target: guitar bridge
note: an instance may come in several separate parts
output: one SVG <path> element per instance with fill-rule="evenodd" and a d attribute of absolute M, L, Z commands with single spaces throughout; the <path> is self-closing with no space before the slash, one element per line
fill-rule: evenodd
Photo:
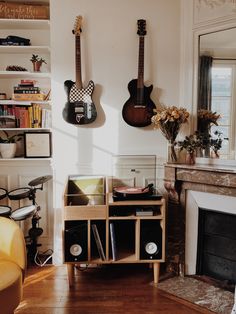
<path fill-rule="evenodd" d="M 145 105 L 134 105 L 134 108 L 137 109 L 141 109 L 145 108 Z"/>

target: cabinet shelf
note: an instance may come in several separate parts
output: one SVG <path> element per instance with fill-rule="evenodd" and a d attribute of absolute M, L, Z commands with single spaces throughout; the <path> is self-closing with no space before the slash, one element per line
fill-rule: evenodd
<path fill-rule="evenodd" d="M 113 201 L 113 197 L 112 193 L 109 193 L 108 200 L 110 206 L 119 206 L 136 205 L 152 205 L 154 201 L 156 205 L 161 205 L 165 202 L 164 201 L 163 199 L 159 200 L 135 200 L 117 201 Z"/>
<path fill-rule="evenodd" d="M 25 162 L 30 161 L 50 161 L 53 159 L 51 158 L 29 158 L 19 157 L 16 157 L 12 158 L 0 158 L 0 162 L 5 161 L 9 162 L 8 161 L 12 162 L 21 161 Z"/>
<path fill-rule="evenodd" d="M 5 78 L 12 78 L 10 79 L 16 78 L 20 78 L 24 77 L 25 79 L 28 78 L 49 78 L 51 77 L 51 73 L 47 72 L 37 72 L 19 71 L 0 71 L 0 78 L 4 79 Z"/>
<path fill-rule="evenodd" d="M 41 53 L 50 53 L 50 47 L 48 46 L 23 46 L 4 45 L 0 46 L 0 54 L 28 54 L 35 53 L 35 51 L 37 51 Z"/>
<path fill-rule="evenodd" d="M 110 220 L 156 220 L 160 219 L 160 220 L 164 218 L 162 215 L 145 216 L 141 216 L 131 215 L 129 216 L 118 216 L 114 217 L 110 216 L 109 219 Z"/>
<path fill-rule="evenodd" d="M 49 31 L 50 27 L 50 22 L 49 20 L 41 19 L 43 20 L 31 19 L 5 19 L 1 18 L 0 21 L 0 28 L 5 29 L 48 29 Z"/>
<path fill-rule="evenodd" d="M 118 263 L 116 264 L 125 263 L 132 263 L 139 262 L 139 261 L 136 256 L 135 254 L 123 254 L 123 255 L 122 257 L 122 253 L 120 253 L 120 256 L 117 260 L 109 259 L 109 263 L 114 263 L 112 264 Z M 150 262 L 149 260 L 148 262 Z"/>
<path fill-rule="evenodd" d="M 50 100 L 48 101 L 23 101 L 7 100 L 0 100 L 0 105 L 10 105 L 27 106 L 31 106 L 32 103 L 35 103 L 43 105 L 51 105 Z"/>
<path fill-rule="evenodd" d="M 50 128 L 0 128 L 0 130 L 11 131 L 50 131 Z"/>

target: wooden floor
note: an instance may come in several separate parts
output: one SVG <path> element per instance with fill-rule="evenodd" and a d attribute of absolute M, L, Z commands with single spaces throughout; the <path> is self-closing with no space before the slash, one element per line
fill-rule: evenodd
<path fill-rule="evenodd" d="M 109 265 L 97 268 L 90 268 L 83 271 L 76 270 L 76 283 L 74 289 L 69 289 L 67 278 L 67 271 L 65 266 L 52 266 L 36 267 L 28 269 L 24 285 L 24 296 L 22 301 L 15 313 L 20 314 L 72 314 L 76 313 L 83 314 L 114 314 L 118 313 L 127 314 L 137 314 L 141 313 L 150 314 L 154 313 L 169 314 L 196 314 L 203 313 L 208 314 L 213 313 L 202 308 L 163 292 L 152 284 L 152 270 L 145 265 Z"/>

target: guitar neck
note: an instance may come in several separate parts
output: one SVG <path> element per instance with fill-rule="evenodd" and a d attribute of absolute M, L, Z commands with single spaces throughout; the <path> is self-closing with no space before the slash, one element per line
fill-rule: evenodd
<path fill-rule="evenodd" d="M 144 36 L 140 36 L 139 39 L 139 49 L 138 66 L 138 74 L 137 87 L 141 89 L 144 87 Z"/>
<path fill-rule="evenodd" d="M 75 36 L 76 40 L 75 47 L 76 63 L 76 85 L 78 89 L 82 89 L 82 84 L 81 67 L 81 53 L 80 36 L 78 35 Z"/>

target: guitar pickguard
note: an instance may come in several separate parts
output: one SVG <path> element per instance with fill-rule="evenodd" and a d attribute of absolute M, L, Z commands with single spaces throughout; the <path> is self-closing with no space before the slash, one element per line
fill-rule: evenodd
<path fill-rule="evenodd" d="M 92 99 L 91 96 L 93 92 L 94 86 L 94 85 L 93 81 L 90 81 L 88 85 L 84 90 L 84 88 L 80 89 L 77 88 L 76 84 L 73 85 L 70 90 L 69 95 L 69 102 L 74 103 L 79 101 L 80 102 L 88 103 L 92 103 Z"/>
<path fill-rule="evenodd" d="M 79 89 L 73 81 L 68 80 L 64 83 L 68 99 L 68 100 L 63 111 L 63 117 L 66 122 L 73 124 L 82 124 L 80 125 L 92 123 L 97 117 L 97 113 L 96 108 L 92 100 L 92 95 L 94 87 L 93 81 L 90 81 L 87 87 Z"/>

